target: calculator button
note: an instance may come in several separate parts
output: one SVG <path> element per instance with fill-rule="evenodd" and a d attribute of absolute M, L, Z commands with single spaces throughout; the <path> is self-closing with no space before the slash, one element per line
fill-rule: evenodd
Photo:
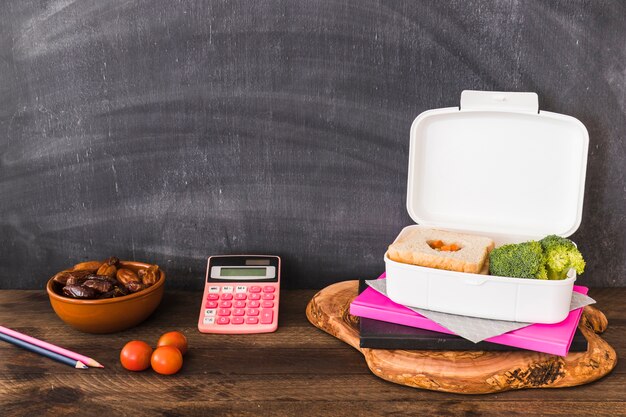
<path fill-rule="evenodd" d="M 266 293 L 273 293 L 275 292 L 275 288 L 272 286 L 266 286 L 263 288 L 263 292 Z"/>
<path fill-rule="evenodd" d="M 219 286 L 210 286 L 209 289 L 209 293 L 219 293 Z"/>
<path fill-rule="evenodd" d="M 258 322 L 258 318 L 256 317 L 247 317 L 246 320 L 246 324 L 257 324 Z"/>
<path fill-rule="evenodd" d="M 219 307 L 222 308 L 231 308 L 232 306 L 232 302 L 230 301 L 221 301 Z"/>
<path fill-rule="evenodd" d="M 246 300 L 247 297 L 246 294 L 238 293 L 234 296 L 235 301 L 236 300 Z"/>
<path fill-rule="evenodd" d="M 217 321 L 217 324 L 224 325 L 228 324 L 230 321 L 231 320 L 227 317 L 218 317 Z"/>
<path fill-rule="evenodd" d="M 234 302 L 234 307 L 237 308 L 244 308 L 246 306 L 246 302 L 244 301 L 239 300 Z"/>
<path fill-rule="evenodd" d="M 208 308 L 212 309 L 217 308 L 218 304 L 217 301 L 207 301 L 205 305 L 206 308 Z"/>
<path fill-rule="evenodd" d="M 216 312 L 216 309 L 205 309 L 205 315 L 208 316 L 215 316 Z"/>
<path fill-rule="evenodd" d="M 221 297 L 222 300 L 232 300 L 234 295 L 226 293 L 228 294 L 222 294 Z"/>
<path fill-rule="evenodd" d="M 248 307 L 252 308 L 256 308 L 260 307 L 260 302 L 258 301 L 251 301 L 248 303 Z"/>
<path fill-rule="evenodd" d="M 233 286 L 222 286 L 222 292 L 225 293 L 232 293 L 234 289 Z"/>
<path fill-rule="evenodd" d="M 252 300 L 259 300 L 261 299 L 261 295 L 256 293 L 253 293 L 249 294 L 249 299 Z"/>
<path fill-rule="evenodd" d="M 259 286 L 252 286 L 249 288 L 249 292 L 252 293 L 257 293 L 261 292 L 261 287 Z"/>
<path fill-rule="evenodd" d="M 263 301 L 262 303 L 262 307 L 265 308 L 273 308 L 274 304 L 272 301 Z"/>
<path fill-rule="evenodd" d="M 215 323 L 215 317 L 205 317 L 203 320 L 203 324 L 207 325 L 211 325 Z"/>
<path fill-rule="evenodd" d="M 236 325 L 243 324 L 244 322 L 244 318 L 242 317 L 233 317 L 231 321 L 232 324 Z"/>
<path fill-rule="evenodd" d="M 235 292 L 238 293 L 245 293 L 247 291 L 247 287 L 245 286 L 236 286 Z"/>
<path fill-rule="evenodd" d="M 250 316 L 258 316 L 259 314 L 259 310 L 255 308 L 251 308 L 247 310 L 247 315 Z"/>
<path fill-rule="evenodd" d="M 207 300 L 211 300 L 211 301 L 220 299 L 218 294 L 213 294 L 211 293 L 207 295 Z"/>
<path fill-rule="evenodd" d="M 262 299 L 265 300 L 272 300 L 274 299 L 274 295 L 269 293 L 265 293 L 262 295 Z"/>
<path fill-rule="evenodd" d="M 271 324 L 273 320 L 273 310 L 264 310 L 261 312 L 260 323 L 263 324 Z"/>
<path fill-rule="evenodd" d="M 218 315 L 221 316 L 229 316 L 231 314 L 231 310 L 230 309 L 222 308 L 218 310 Z"/>
<path fill-rule="evenodd" d="M 242 308 L 237 308 L 233 310 L 233 315 L 236 316 L 241 316 L 245 315 L 245 310 Z"/>

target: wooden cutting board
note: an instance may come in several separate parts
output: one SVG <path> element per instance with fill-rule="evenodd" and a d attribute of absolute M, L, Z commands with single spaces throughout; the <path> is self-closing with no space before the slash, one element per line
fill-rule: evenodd
<path fill-rule="evenodd" d="M 328 286 L 316 294 L 307 305 L 306 316 L 312 324 L 353 347 L 362 353 L 369 368 L 376 376 L 394 383 L 431 390 L 468 394 L 481 394 L 527 388 L 556 388 L 580 385 L 592 382 L 608 374 L 617 365 L 616 351 L 598 335 L 606 329 L 608 323 L 604 314 L 593 307 L 585 306 L 579 327 L 588 342 L 588 351 L 571 353 L 566 357 L 528 351 L 493 352 L 481 351 L 440 351 L 392 350 L 359 348 L 358 317 L 349 315 L 349 305 L 357 294 L 359 281 L 345 281 Z"/>

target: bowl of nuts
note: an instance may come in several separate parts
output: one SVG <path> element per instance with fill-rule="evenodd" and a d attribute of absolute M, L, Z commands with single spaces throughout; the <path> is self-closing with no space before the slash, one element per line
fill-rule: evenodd
<path fill-rule="evenodd" d="M 132 261 L 121 261 L 114 256 L 104 261 L 89 261 L 80 263 L 71 268 L 55 274 L 47 283 L 46 287 L 52 307 L 61 320 L 78 330 L 89 333 L 110 333 L 120 331 L 137 325 L 150 316 L 160 303 L 164 291 L 165 273 L 156 265 Z"/>

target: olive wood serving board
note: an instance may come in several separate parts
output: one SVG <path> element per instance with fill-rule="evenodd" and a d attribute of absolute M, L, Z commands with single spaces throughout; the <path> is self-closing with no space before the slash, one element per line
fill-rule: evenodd
<path fill-rule="evenodd" d="M 584 308 L 579 327 L 588 342 L 587 352 L 572 352 L 566 357 L 529 351 L 492 352 L 480 351 L 391 350 L 359 348 L 358 318 L 349 314 L 349 305 L 358 293 L 358 281 L 345 281 L 328 286 L 316 294 L 307 305 L 306 314 L 309 321 L 315 326 L 348 344 L 362 353 L 369 368 L 376 376 L 391 382 L 407 386 L 431 390 L 467 394 L 484 394 L 524 388 L 558 388 L 587 384 L 608 374 L 617 364 L 616 351 L 598 335 L 606 329 L 608 323 L 604 314 L 595 308 L 588 306 Z"/>

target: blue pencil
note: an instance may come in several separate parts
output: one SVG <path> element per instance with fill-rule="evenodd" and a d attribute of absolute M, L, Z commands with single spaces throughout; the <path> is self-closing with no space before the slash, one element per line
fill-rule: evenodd
<path fill-rule="evenodd" d="M 71 366 L 78 369 L 86 369 L 89 367 L 81 362 L 48 350 L 8 335 L 0 333 L 0 339 L 17 346 L 35 353 L 45 356 L 49 358 Z"/>

